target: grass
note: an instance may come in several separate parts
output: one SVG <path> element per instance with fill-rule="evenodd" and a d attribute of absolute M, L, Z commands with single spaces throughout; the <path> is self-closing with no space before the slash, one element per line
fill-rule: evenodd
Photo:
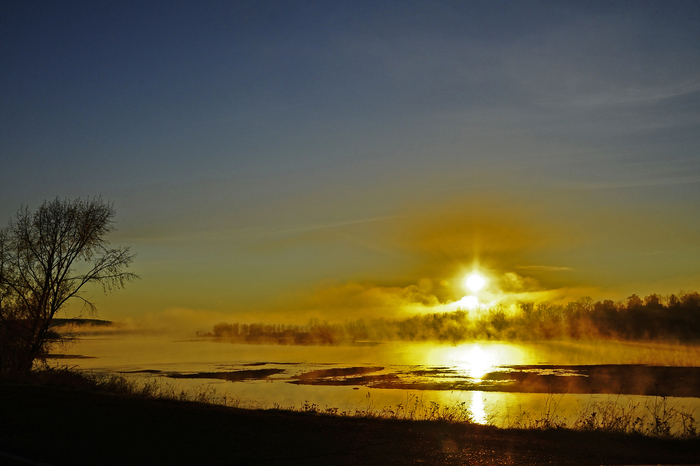
<path fill-rule="evenodd" d="M 364 404 L 356 406 L 354 410 L 347 410 L 341 411 L 335 407 L 329 407 L 323 408 L 308 401 L 303 402 L 299 409 L 292 407 L 287 409 L 310 413 L 331 415 L 347 417 L 371 418 L 417 421 L 439 421 L 456 422 L 470 424 L 474 423 L 472 414 L 465 401 L 449 405 L 442 405 L 432 401 L 425 403 L 422 398 L 408 393 L 406 402 L 395 405 L 378 408 L 371 398 L 371 394 L 367 393 Z M 275 409 L 285 409 L 276 404 Z"/>
<path fill-rule="evenodd" d="M 155 399 L 159 399 L 205 403 L 234 407 L 242 407 L 240 398 L 227 395 L 219 396 L 215 388 L 205 383 L 193 390 L 183 390 L 170 383 L 159 378 L 151 378 L 141 382 L 130 379 L 120 374 L 111 374 L 83 372 L 66 366 L 58 367 L 46 367 L 28 373 L 0 374 L 0 383 L 36 384 L 67 389 L 92 390 L 107 392 L 115 394 Z"/>
<path fill-rule="evenodd" d="M 533 429 L 568 429 L 580 431 L 598 431 L 641 435 L 662 438 L 700 438 L 697 428 L 694 414 L 689 412 L 678 403 L 670 403 L 666 397 L 656 397 L 652 400 L 648 400 L 643 404 L 629 400 L 624 402 L 612 398 L 579 406 L 577 411 L 568 416 L 559 407 L 563 396 L 550 394 L 545 396 L 545 406 L 542 412 L 536 414 L 526 411 L 520 411 L 515 417 L 506 419 L 504 426 L 510 428 Z"/>
<path fill-rule="evenodd" d="M 562 396 L 550 394 L 545 397 L 544 409 L 536 413 L 520 410 L 513 416 L 507 415 L 501 427 L 508 429 L 565 429 L 577 431 L 595 431 L 639 435 L 658 438 L 678 438 L 695 439 L 700 438 L 694 415 L 678 404 L 669 402 L 665 397 L 659 397 L 642 405 L 631 401 L 623 402 L 613 399 L 580 405 L 575 413 L 568 415 L 560 408 Z M 190 390 L 183 390 L 160 378 L 151 378 L 141 382 L 116 374 L 89 373 L 65 367 L 47 367 L 24 374 L 0 374 L 0 383 L 14 383 L 44 385 L 67 389 L 94 390 L 135 397 L 203 403 L 246 409 L 260 409 L 236 397 L 218 394 L 217 390 L 209 384 L 203 384 Z M 439 421 L 468 424 L 474 424 L 473 414 L 465 402 L 444 405 L 431 401 L 426 403 L 420 395 L 408 394 L 405 403 L 379 408 L 368 393 L 364 402 L 351 410 L 342 411 L 334 407 L 321 407 L 306 400 L 298 407 L 284 407 L 275 403 L 271 409 L 333 416 L 418 421 Z"/>

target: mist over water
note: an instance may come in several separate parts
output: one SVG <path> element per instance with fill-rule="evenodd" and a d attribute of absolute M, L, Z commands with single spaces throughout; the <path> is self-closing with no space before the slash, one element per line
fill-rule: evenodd
<path fill-rule="evenodd" d="M 494 366 L 545 364 L 568 365 L 610 364 L 641 364 L 667 366 L 696 366 L 700 358 L 700 345 L 678 345 L 674 344 L 604 341 L 581 341 L 509 342 L 480 341 L 454 345 L 429 342 L 389 342 L 371 346 L 305 346 L 232 344 L 203 339 L 175 339 L 167 335 L 104 335 L 82 338 L 62 353 L 93 357 L 89 359 L 75 360 L 81 368 L 118 370 L 151 365 L 176 364 L 223 364 L 236 362 L 245 363 L 279 361 L 294 362 L 354 364 L 359 363 L 429 365 L 460 364 L 490 364 Z"/>
<path fill-rule="evenodd" d="M 506 366 L 542 366 L 638 365 L 692 367 L 700 360 L 700 346 L 600 341 L 498 342 L 474 342 L 455 345 L 429 343 L 391 342 L 368 346 L 296 346 L 232 344 L 206 340 L 176 340 L 163 335 L 115 335 L 84 338 L 69 349 L 68 353 L 92 358 L 62 359 L 58 362 L 93 372 L 120 373 L 141 380 L 149 380 L 186 390 L 200 390 L 204 387 L 214 388 L 217 394 L 236 398 L 243 406 L 269 408 L 276 406 L 299 409 L 303 404 L 352 412 L 358 409 L 380 410 L 387 407 L 405 406 L 410 403 L 449 405 L 464 404 L 477 422 L 501 425 L 511 422 L 514 416 L 541 412 L 554 402 L 559 416 L 570 416 L 592 403 L 613 399 L 617 402 L 647 404 L 650 397 L 633 395 L 564 393 L 554 394 L 479 389 L 479 383 L 486 387 L 485 374 L 515 369 Z M 348 370 L 354 367 L 366 370 L 372 374 L 351 374 L 360 378 L 328 377 L 306 384 L 303 374 Z M 208 374 L 252 373 L 263 368 L 278 370 L 274 375 L 237 381 L 214 378 Z M 700 408 L 700 397 L 668 398 L 688 411 L 697 413 Z M 379 380 L 394 381 L 398 374 L 400 380 L 427 389 L 373 387 Z M 464 383 L 469 380 L 471 389 L 434 389 L 430 387 Z"/>

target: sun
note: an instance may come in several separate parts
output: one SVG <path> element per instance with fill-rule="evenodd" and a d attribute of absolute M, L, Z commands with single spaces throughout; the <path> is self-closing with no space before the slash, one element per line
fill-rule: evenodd
<path fill-rule="evenodd" d="M 486 285 L 487 281 L 485 277 L 478 273 L 474 272 L 466 277 L 463 282 L 464 287 L 472 292 L 476 293 L 482 289 Z"/>

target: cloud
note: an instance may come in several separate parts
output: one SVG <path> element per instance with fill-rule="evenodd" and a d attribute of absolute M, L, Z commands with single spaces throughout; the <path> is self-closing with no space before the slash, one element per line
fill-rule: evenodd
<path fill-rule="evenodd" d="M 575 269 L 568 267 L 557 266 L 537 265 L 532 265 L 522 266 L 523 265 L 515 267 L 522 270 L 548 271 L 556 272 L 561 271 L 571 271 Z"/>
<path fill-rule="evenodd" d="M 401 217 L 397 215 L 391 216 L 384 216 L 334 222 L 312 224 L 290 228 L 284 229 L 270 234 L 281 235 L 299 233 L 317 230 L 322 230 L 339 228 L 359 224 L 390 220 Z"/>
<path fill-rule="evenodd" d="M 326 282 L 317 287 L 308 301 L 303 316 L 307 319 L 311 317 L 319 317 L 336 322 L 361 318 L 402 318 L 418 314 L 450 312 L 463 307 L 464 292 L 444 294 L 447 298 L 439 296 L 440 289 L 446 283 L 424 278 L 417 283 L 405 286 L 385 286 L 369 283 L 347 282 L 348 283 Z M 517 310 L 519 303 L 548 301 L 562 303 L 576 300 L 588 295 L 594 295 L 599 291 L 591 287 L 549 287 L 532 277 L 523 276 L 513 272 L 505 272 L 491 277 L 490 286 L 478 294 L 479 304 L 487 307 L 498 306 Z"/>
<path fill-rule="evenodd" d="M 339 288 L 334 288 L 333 292 L 340 290 L 342 295 L 347 298 L 349 297 L 354 301 L 359 299 L 361 303 L 371 305 L 391 305 L 397 300 L 408 304 L 429 305 L 433 305 L 437 303 L 437 299 L 432 295 L 422 292 L 418 286 L 414 285 L 410 285 L 406 287 L 390 287 L 372 286 L 368 287 L 352 283 Z"/>
<path fill-rule="evenodd" d="M 443 202 L 440 209 L 434 208 L 396 222 L 393 228 L 394 247 L 413 258 L 415 267 L 411 272 L 417 279 L 421 277 L 451 281 L 457 295 L 463 291 L 459 285 L 464 274 L 476 265 L 484 273 L 498 275 L 515 270 L 521 264 L 536 260 L 539 251 L 555 249 L 562 246 L 568 247 L 576 241 L 575 232 L 567 231 L 567 225 L 556 224 L 542 215 L 541 206 L 508 196 L 504 193 L 492 193 L 484 190 L 459 201 Z M 435 293 L 444 301 L 448 297 L 439 290 Z M 453 298 L 462 298 L 454 294 Z"/>
<path fill-rule="evenodd" d="M 309 308 L 321 312 L 325 315 L 338 317 L 346 316 L 354 318 L 361 317 L 396 317 L 407 313 L 425 311 L 441 304 L 439 299 L 429 291 L 432 287 L 428 280 L 423 280 L 418 284 L 413 284 L 406 286 L 385 286 L 352 282 L 344 283 L 326 282 L 318 286 L 309 300 Z"/>
<path fill-rule="evenodd" d="M 499 277 L 498 282 L 498 287 L 501 292 L 509 294 L 513 294 L 545 291 L 544 287 L 535 279 L 530 277 L 524 277 L 513 272 L 508 272 Z"/>
<path fill-rule="evenodd" d="M 545 301 L 563 304 L 580 299 L 585 296 L 595 296 L 601 291 L 593 287 L 580 286 L 568 287 L 551 287 L 543 284 L 535 278 L 520 275 L 514 272 L 506 272 L 499 275 L 491 277 L 492 283 L 488 288 L 478 294 L 479 308 L 469 310 L 478 313 L 490 308 L 496 307 L 513 312 L 518 310 L 521 303 L 536 303 Z M 444 306 L 444 310 L 450 311 L 464 307 L 464 300 L 459 300 Z"/>
<path fill-rule="evenodd" d="M 608 181 L 592 182 L 568 182 L 566 186 L 571 189 L 584 190 L 610 190 L 624 188 L 657 187 L 672 186 L 696 183 L 700 183 L 700 175 L 679 175 L 674 176 L 658 177 L 654 178 L 651 174 L 643 179 L 621 179 Z"/>

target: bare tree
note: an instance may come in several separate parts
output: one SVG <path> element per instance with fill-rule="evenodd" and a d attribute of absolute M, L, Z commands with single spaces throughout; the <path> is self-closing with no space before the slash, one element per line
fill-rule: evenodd
<path fill-rule="evenodd" d="M 135 274 L 126 272 L 134 257 L 127 247 L 110 248 L 105 236 L 114 229 L 115 212 L 113 204 L 98 198 L 45 201 L 34 214 L 24 205 L 5 229 L 0 230 L 0 371 L 30 371 L 36 359 L 45 355 L 54 344 L 64 337 L 52 329 L 54 317 L 73 298 L 81 300 L 92 315 L 97 308 L 83 295 L 85 284 L 99 283 L 105 292 L 124 287 L 127 282 L 137 278 Z"/>

